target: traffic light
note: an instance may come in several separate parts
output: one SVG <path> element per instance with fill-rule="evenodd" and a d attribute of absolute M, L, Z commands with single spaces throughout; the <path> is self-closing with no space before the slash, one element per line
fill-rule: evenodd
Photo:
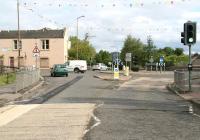
<path fill-rule="evenodd" d="M 195 43 L 196 43 L 196 22 L 189 22 L 191 21 L 187 22 L 185 26 L 187 27 L 185 27 L 186 33 L 186 44 L 191 45 Z"/>
<path fill-rule="evenodd" d="M 184 25 L 184 30 L 185 31 L 181 32 L 181 44 L 182 42 L 185 46 L 186 44 L 186 22 Z"/>

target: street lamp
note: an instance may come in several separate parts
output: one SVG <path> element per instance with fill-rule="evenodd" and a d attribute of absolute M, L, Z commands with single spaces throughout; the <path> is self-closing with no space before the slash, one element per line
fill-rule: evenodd
<path fill-rule="evenodd" d="M 78 33 L 78 23 L 79 19 L 84 17 L 86 16 L 79 16 L 81 17 L 77 17 L 77 40 L 76 44 L 77 50 L 77 61 L 78 59 L 78 37 L 79 39 L 78 35 L 79 31 Z"/>

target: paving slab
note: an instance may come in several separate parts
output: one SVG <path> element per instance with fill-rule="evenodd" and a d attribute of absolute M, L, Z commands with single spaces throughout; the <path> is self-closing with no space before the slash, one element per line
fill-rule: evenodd
<path fill-rule="evenodd" d="M 0 138 L 7 140 L 17 140 L 15 139 L 24 140 L 33 140 L 31 139 L 38 140 L 69 140 L 67 139 L 74 140 L 80 140 L 84 136 L 84 132 L 86 129 L 90 120 L 93 111 L 95 107 L 95 104 L 43 104 L 39 105 L 18 105 L 8 106 L 0 109 L 0 117 L 5 119 L 0 120 Z M 6 122 L 5 117 L 9 115 Z"/>

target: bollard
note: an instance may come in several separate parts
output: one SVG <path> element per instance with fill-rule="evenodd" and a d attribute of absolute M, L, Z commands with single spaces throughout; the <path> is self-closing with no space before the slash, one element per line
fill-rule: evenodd
<path fill-rule="evenodd" d="M 125 72 L 125 76 L 129 76 L 129 67 L 126 67 Z"/>

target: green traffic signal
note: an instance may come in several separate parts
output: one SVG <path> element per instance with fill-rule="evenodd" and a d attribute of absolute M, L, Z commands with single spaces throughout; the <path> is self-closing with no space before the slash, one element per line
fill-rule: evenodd
<path fill-rule="evenodd" d="M 186 44 L 191 45 L 195 43 L 196 43 L 196 23 L 194 22 L 187 22 L 186 25 Z"/>
<path fill-rule="evenodd" d="M 184 30 L 181 34 L 181 43 L 183 43 L 185 45 L 191 45 L 196 43 L 196 22 L 193 22 L 189 21 L 185 23 L 184 24 Z"/>

